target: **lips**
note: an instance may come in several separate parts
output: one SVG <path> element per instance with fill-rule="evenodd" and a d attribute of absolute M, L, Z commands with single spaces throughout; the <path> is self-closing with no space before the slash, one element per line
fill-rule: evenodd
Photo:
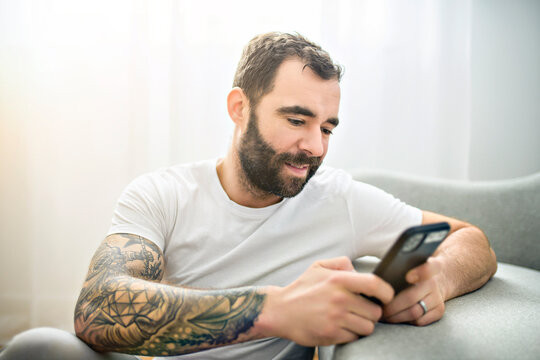
<path fill-rule="evenodd" d="M 310 166 L 305 164 L 301 165 L 297 165 L 290 163 L 286 163 L 287 165 L 295 168 L 300 170 L 305 169 L 309 167 Z"/>
<path fill-rule="evenodd" d="M 309 165 L 305 164 L 299 165 L 286 162 L 285 163 L 285 164 L 290 171 L 291 172 L 296 175 L 299 176 L 304 176 L 306 175 L 309 168 Z"/>

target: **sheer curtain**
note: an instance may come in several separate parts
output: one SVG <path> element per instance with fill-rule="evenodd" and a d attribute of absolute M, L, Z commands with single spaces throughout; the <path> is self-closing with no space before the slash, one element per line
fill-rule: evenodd
<path fill-rule="evenodd" d="M 345 121 L 333 141 L 330 161 L 341 167 L 360 167 L 385 168 L 425 175 L 462 179 L 467 179 L 470 109 L 470 1 L 441 2 L 437 1 L 351 1 L 338 3 L 338 7 L 328 10 L 334 12 L 334 20 L 324 24 L 326 29 L 324 40 L 330 42 L 337 40 L 336 44 L 332 44 L 339 52 L 339 60 L 346 65 L 346 74 L 343 80 L 343 101 L 341 116 Z"/>
<path fill-rule="evenodd" d="M 54 326 L 71 330 L 73 309 L 92 254 L 107 231 L 114 203 L 125 185 L 138 174 L 172 164 L 220 156 L 226 151 L 233 128 L 226 112 L 225 100 L 243 45 L 256 34 L 268 31 L 298 31 L 326 48 L 347 69 L 342 84 L 341 124 L 332 138 L 326 164 L 338 167 L 375 167 L 456 179 L 468 179 L 471 132 L 471 0 L 434 1 L 364 1 L 281 0 L 254 5 L 254 1 L 108 1 L 76 2 L 67 0 L 19 1 L 0 0 L 0 245 L 0 345 L 14 333 L 35 326 Z"/>

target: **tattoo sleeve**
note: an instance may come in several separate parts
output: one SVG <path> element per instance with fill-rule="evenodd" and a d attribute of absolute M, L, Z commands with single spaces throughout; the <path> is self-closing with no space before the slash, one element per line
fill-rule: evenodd
<path fill-rule="evenodd" d="M 198 290 L 172 286 L 161 283 L 164 267 L 162 252 L 155 244 L 139 236 L 128 234 L 115 234 L 106 238 L 96 252 L 92 260 L 89 272 L 80 294 L 75 311 L 75 329 L 79 337 L 98 351 L 111 351 L 152 356 L 167 356 L 186 353 L 238 342 L 238 337 L 252 328 L 262 308 L 265 296 L 254 288 L 243 288 L 224 290 Z"/>

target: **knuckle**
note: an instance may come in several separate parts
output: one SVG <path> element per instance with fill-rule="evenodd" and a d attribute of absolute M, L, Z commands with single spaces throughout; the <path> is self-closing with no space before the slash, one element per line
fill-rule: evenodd
<path fill-rule="evenodd" d="M 320 339 L 324 341 L 326 340 L 327 341 L 332 339 L 334 335 L 339 331 L 338 327 L 333 324 L 325 324 L 325 325 L 321 327 L 316 336 Z"/>
<path fill-rule="evenodd" d="M 424 315 L 423 310 L 421 307 L 417 306 L 413 306 L 410 310 L 410 312 L 412 316 L 414 319 L 418 319 L 422 317 Z"/>
<path fill-rule="evenodd" d="M 415 294 L 411 291 L 406 291 L 408 292 L 403 292 L 403 297 L 404 301 L 410 304 L 415 304 L 417 303 Z M 413 305 L 412 307 L 414 307 Z"/>
<path fill-rule="evenodd" d="M 437 314 L 438 318 L 441 318 L 443 315 L 445 311 L 445 307 L 444 303 L 442 303 L 434 309 L 434 313 Z"/>
<path fill-rule="evenodd" d="M 328 284 L 332 285 L 333 286 L 338 285 L 342 282 L 342 278 L 338 272 L 333 272 L 328 276 L 327 280 Z"/>
<path fill-rule="evenodd" d="M 330 326 L 336 323 L 345 316 L 345 312 L 342 307 L 338 306 L 333 306 L 328 312 L 329 326 Z"/>
<path fill-rule="evenodd" d="M 364 327 L 364 333 L 365 335 L 369 335 L 373 333 L 375 329 L 375 323 L 370 321 L 366 321 L 366 323 Z"/>
<path fill-rule="evenodd" d="M 370 294 L 375 292 L 378 289 L 380 280 L 376 275 L 372 274 L 367 274 L 364 280 L 364 284 L 365 290 L 369 292 Z"/>
<path fill-rule="evenodd" d="M 442 302 L 441 301 L 440 308 L 441 313 L 444 313 L 445 311 L 445 304 L 446 303 Z"/>
<path fill-rule="evenodd" d="M 383 311 L 381 307 L 376 307 L 373 312 L 374 318 L 374 319 L 378 319 L 377 320 L 381 318 L 383 314 Z"/>
<path fill-rule="evenodd" d="M 345 293 L 341 292 L 337 292 L 332 296 L 331 301 L 331 303 L 335 306 L 341 308 L 347 303 L 348 297 Z"/>

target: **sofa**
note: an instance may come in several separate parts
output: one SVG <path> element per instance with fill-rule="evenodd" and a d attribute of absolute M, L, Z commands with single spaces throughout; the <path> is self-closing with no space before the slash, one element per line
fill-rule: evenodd
<path fill-rule="evenodd" d="M 458 218 L 479 226 L 487 235 L 497 256 L 498 270 L 494 277 L 478 290 L 447 302 L 445 315 L 440 321 L 424 327 L 378 323 L 373 334 L 348 344 L 319 348 L 320 360 L 369 359 L 540 359 L 540 172 L 529 176 L 510 180 L 482 182 L 467 182 L 425 178 L 387 171 L 369 170 L 353 170 L 352 175 L 357 180 L 372 184 L 419 208 Z M 370 272 L 378 262 L 372 258 L 357 259 L 355 265 L 358 271 Z"/>

